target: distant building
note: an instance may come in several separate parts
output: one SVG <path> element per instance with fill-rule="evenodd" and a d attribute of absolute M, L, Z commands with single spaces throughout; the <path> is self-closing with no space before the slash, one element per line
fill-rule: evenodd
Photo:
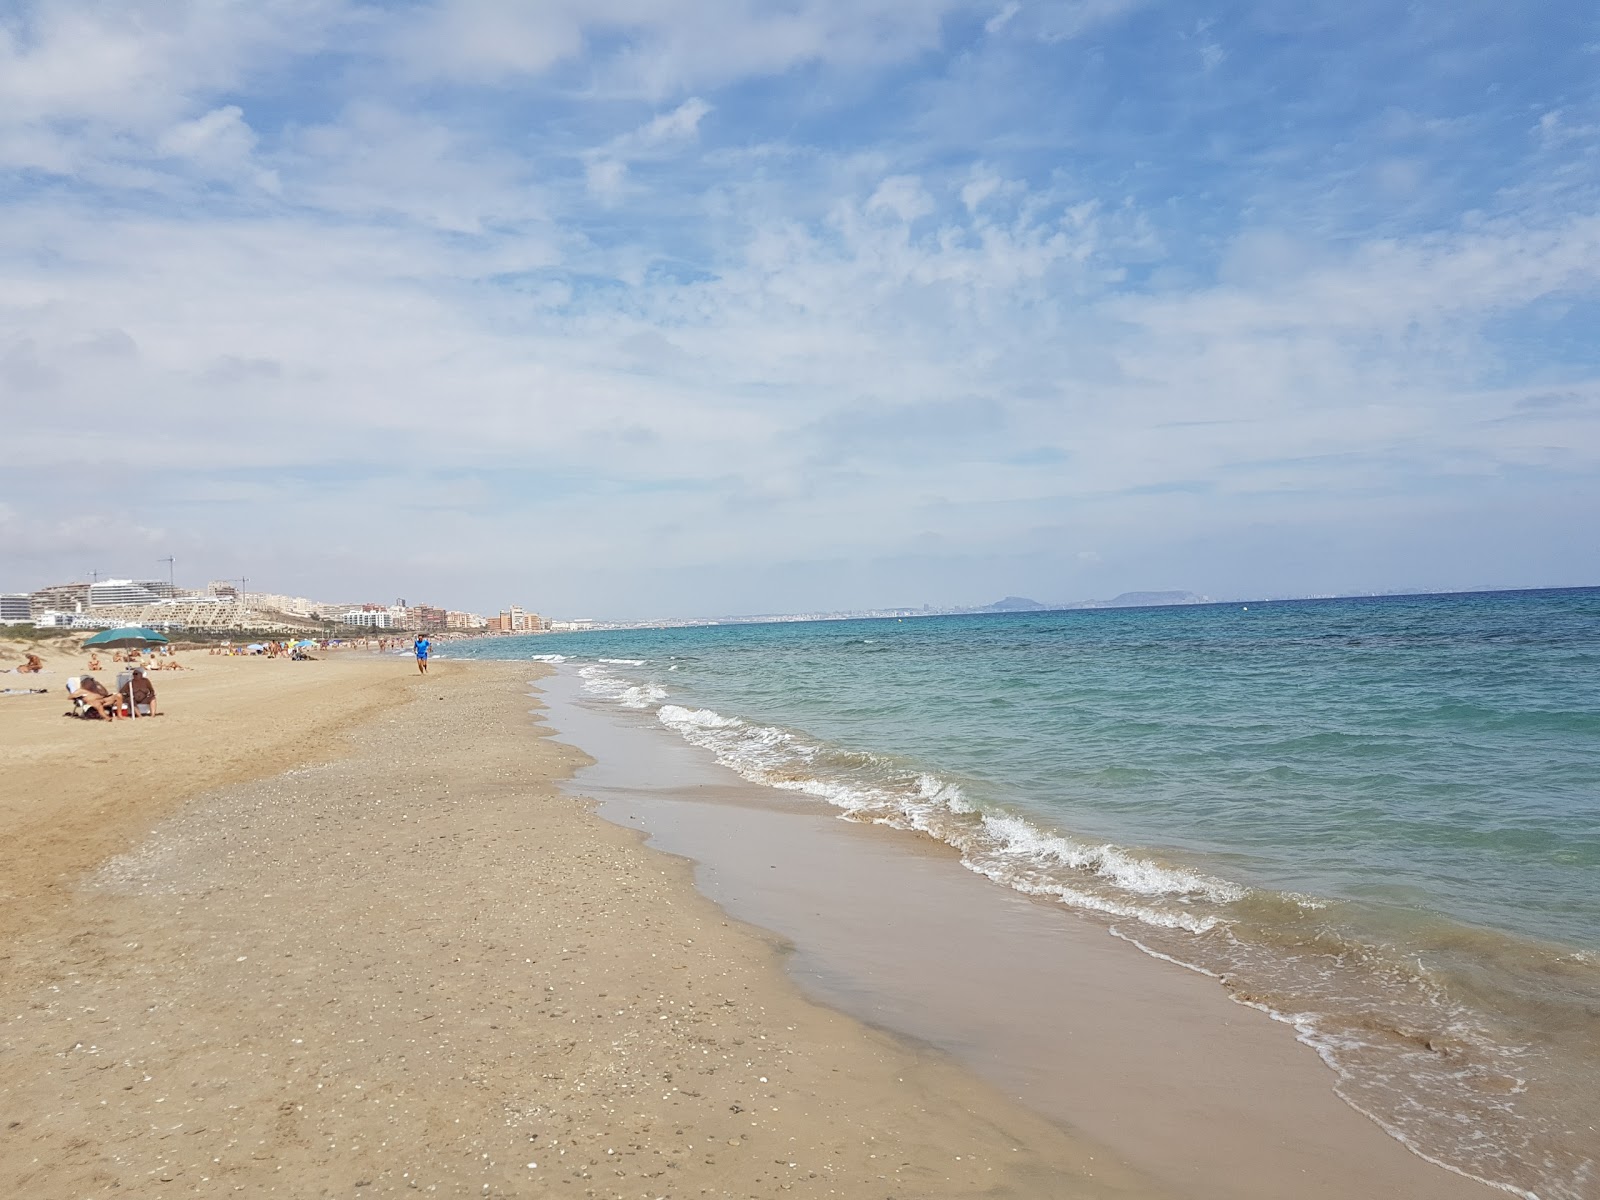
<path fill-rule="evenodd" d="M 489 623 L 487 619 L 479 615 L 467 612 L 451 610 L 446 612 L 446 629 L 470 631 L 486 629 Z"/>
<path fill-rule="evenodd" d="M 499 612 L 497 617 L 488 619 L 485 624 L 489 632 L 508 634 L 519 633 L 534 633 L 543 632 L 546 626 L 539 614 L 527 612 L 516 605 Z"/>
<path fill-rule="evenodd" d="M 79 611 L 88 604 L 90 584 L 86 582 L 53 585 L 31 593 L 30 600 L 33 616 L 38 616 L 48 611 L 65 612 L 69 613 Z"/>
<path fill-rule="evenodd" d="M 149 604 L 171 595 L 172 589 L 168 584 L 123 579 L 99 581 L 89 586 L 87 603 L 89 607 L 117 607 Z"/>
<path fill-rule="evenodd" d="M 429 605 L 415 605 L 408 608 L 408 628 L 427 630 L 441 630 L 448 627 L 448 613 L 444 609 Z"/>
<path fill-rule="evenodd" d="M 271 593 L 245 593 L 242 601 L 254 608 L 268 609 L 300 616 L 310 617 L 318 615 L 324 609 L 332 606 L 324 605 L 305 597 Z"/>
<path fill-rule="evenodd" d="M 33 622 L 36 628 L 53 628 L 62 629 L 93 630 L 117 627 L 125 623 L 126 619 L 89 612 L 64 612 L 48 610 L 35 616 Z"/>
<path fill-rule="evenodd" d="M 340 623 L 364 628 L 389 629 L 393 627 L 393 620 L 387 608 L 364 607 L 345 612 L 338 617 Z"/>
<path fill-rule="evenodd" d="M 226 599 L 237 599 L 239 593 L 233 582 L 224 580 L 213 580 L 207 586 L 207 594 Z"/>
<path fill-rule="evenodd" d="M 25 623 L 32 620 L 32 596 L 27 593 L 0 593 L 0 623 Z"/>
<path fill-rule="evenodd" d="M 34 614 L 34 624 L 39 628 L 70 628 L 74 614 L 53 610 L 45 610 Z"/>

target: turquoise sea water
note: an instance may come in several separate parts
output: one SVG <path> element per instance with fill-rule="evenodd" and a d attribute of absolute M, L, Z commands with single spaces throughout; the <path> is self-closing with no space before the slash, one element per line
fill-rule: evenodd
<path fill-rule="evenodd" d="M 1216 976 L 1235 998 L 1286 1020 L 1329 1062 L 1344 1097 L 1429 1158 L 1512 1191 L 1549 1199 L 1599 1195 L 1600 1112 L 1600 588 L 1558 591 L 885 620 L 720 626 L 507 639 L 449 648 L 454 655 L 561 656 L 598 701 L 637 710 L 708 750 L 750 779 L 814 797 L 848 817 L 919 830 L 954 847 L 962 864 L 997 883 L 1071 906 L 1143 949 Z"/>

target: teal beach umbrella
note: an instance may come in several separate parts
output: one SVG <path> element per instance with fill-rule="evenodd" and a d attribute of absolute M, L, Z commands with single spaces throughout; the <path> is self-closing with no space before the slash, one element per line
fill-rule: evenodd
<path fill-rule="evenodd" d="M 140 627 L 125 627 L 103 631 L 89 638 L 84 643 L 84 648 L 119 648 L 140 647 L 156 644 L 166 644 L 169 638 L 151 629 Z"/>

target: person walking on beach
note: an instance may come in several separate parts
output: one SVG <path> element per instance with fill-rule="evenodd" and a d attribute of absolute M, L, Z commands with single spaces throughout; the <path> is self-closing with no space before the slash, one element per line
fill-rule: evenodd
<path fill-rule="evenodd" d="M 431 643 L 425 634 L 418 633 L 414 643 L 414 650 L 419 671 L 423 675 L 427 674 L 429 654 L 431 649 Z"/>

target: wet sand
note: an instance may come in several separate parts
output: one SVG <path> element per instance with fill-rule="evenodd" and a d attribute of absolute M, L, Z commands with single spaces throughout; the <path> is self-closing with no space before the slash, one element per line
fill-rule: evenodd
<path fill-rule="evenodd" d="M 193 657 L 194 674 L 157 679 L 165 717 L 107 726 L 64 720 L 57 696 L 7 698 L 0 724 L 10 763 L 0 817 L 0 1194 L 40 1200 L 92 1196 L 538 1196 L 1159 1197 L 1166 1191 L 949 1060 L 804 999 L 784 972 L 784 948 L 771 936 L 731 919 L 693 889 L 691 865 L 643 846 L 641 835 L 605 822 L 555 786 L 585 760 L 540 734 L 529 716 L 523 665 L 438 662 L 423 682 L 404 659 L 348 654 L 315 664 Z"/>

